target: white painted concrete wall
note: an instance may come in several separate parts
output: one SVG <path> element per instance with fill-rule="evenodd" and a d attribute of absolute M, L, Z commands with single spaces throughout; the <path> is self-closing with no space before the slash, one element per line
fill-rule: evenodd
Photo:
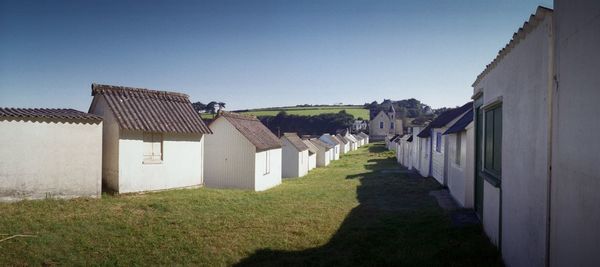
<path fill-rule="evenodd" d="M 203 170 L 204 138 L 202 134 L 189 134 L 163 133 L 163 159 L 161 163 L 155 164 L 148 164 L 143 162 L 144 147 L 143 138 L 143 132 L 139 131 L 135 131 L 121 130 L 119 144 L 119 185 L 118 192 L 123 193 L 149 191 L 200 186 L 203 184 Z"/>
<path fill-rule="evenodd" d="M 556 68 L 558 87 L 555 91 L 553 111 L 552 170 L 550 245 L 550 266 L 598 266 L 600 262 L 600 143 L 598 139 L 600 128 L 600 106 L 598 102 L 600 98 L 600 56 L 598 52 L 600 45 L 600 1 L 588 0 L 554 0 L 556 33 L 555 44 Z"/>
<path fill-rule="evenodd" d="M 239 131 L 223 118 L 218 118 L 209 126 L 214 134 L 205 136 L 206 144 L 205 152 L 207 156 L 205 163 L 205 187 L 222 188 L 256 189 L 254 180 L 255 176 L 256 157 L 255 153 L 256 149 Z"/>
<path fill-rule="evenodd" d="M 475 173 L 474 164 L 475 159 L 474 156 L 474 127 L 472 122 L 466 129 L 467 130 L 459 133 L 447 135 L 448 139 L 448 177 L 447 181 L 449 190 L 454 199 L 464 208 L 473 208 L 474 192 L 474 171 Z M 456 164 L 456 139 L 461 138 L 460 165 Z"/>
<path fill-rule="evenodd" d="M 317 153 L 312 153 L 314 154 L 309 155 L 308 162 L 309 162 L 308 167 L 309 167 L 309 171 L 315 168 L 316 168 L 317 164 Z"/>
<path fill-rule="evenodd" d="M 16 119 L 0 119 L 0 146 L 3 150 L 0 154 L 0 201 L 13 201 L 25 199 L 88 197 L 100 197 L 101 193 L 102 147 L 102 122 L 95 123 L 60 120 L 50 120 L 42 119 L 28 120 Z"/>
<path fill-rule="evenodd" d="M 485 180 L 484 184 L 483 217 L 483 225 L 484 231 L 494 245 L 499 246 L 500 230 L 500 210 L 501 206 L 500 201 L 500 192 L 499 188 L 493 186 Z"/>
<path fill-rule="evenodd" d="M 102 182 L 108 191 L 113 191 L 118 192 L 119 186 L 119 142 L 120 132 L 118 124 L 103 95 L 96 95 L 93 100 L 89 112 L 100 116 L 103 118 L 102 151 Z"/>
<path fill-rule="evenodd" d="M 254 188 L 255 191 L 263 191 L 271 188 L 281 184 L 282 180 L 282 171 L 281 167 L 282 159 L 282 148 L 274 149 L 256 153 L 255 177 L 254 182 L 255 183 Z M 270 162 L 268 163 L 270 166 L 266 172 L 267 158 L 268 158 Z M 267 153 L 269 156 L 267 157 Z"/>
<path fill-rule="evenodd" d="M 551 87 L 552 72 L 550 66 L 549 57 L 552 53 L 551 47 L 552 39 L 551 31 L 552 21 L 549 15 L 517 45 L 478 83 L 473 86 L 476 91 L 482 90 L 484 105 L 501 100 L 503 107 L 502 158 L 502 178 L 501 229 L 501 250 L 507 266 L 541 266 L 545 264 L 547 229 L 547 186 L 549 170 L 548 146 L 549 136 L 549 111 L 548 92 Z M 484 224 L 491 224 L 490 220 L 499 216 L 492 215 L 496 210 L 486 210 L 485 207 L 495 207 L 497 203 L 486 203 L 497 199 L 484 194 Z M 491 229 L 491 225 L 484 225 L 484 229 Z M 490 186 L 486 181 L 486 189 Z"/>

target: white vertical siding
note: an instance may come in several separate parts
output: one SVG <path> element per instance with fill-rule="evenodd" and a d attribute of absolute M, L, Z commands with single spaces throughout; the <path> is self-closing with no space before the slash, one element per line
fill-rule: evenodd
<path fill-rule="evenodd" d="M 315 153 L 313 154 L 308 156 L 308 160 L 309 164 L 308 165 L 308 169 L 311 170 L 315 168 L 316 168 L 317 164 L 317 153 Z"/>
<path fill-rule="evenodd" d="M 460 205 L 465 208 L 473 208 L 474 190 L 474 130 L 473 123 L 471 123 L 467 130 L 459 133 L 448 135 L 448 179 L 448 187 L 451 194 Z M 461 137 L 460 164 L 456 164 L 456 139 Z"/>
<path fill-rule="evenodd" d="M 255 148 L 239 131 L 223 118 L 218 118 L 209 125 L 214 134 L 206 136 L 205 150 L 207 155 L 205 161 L 205 184 L 208 187 L 221 188 L 230 188 L 251 189 L 255 188 L 254 180 L 255 176 Z"/>
<path fill-rule="evenodd" d="M 255 167 L 254 190 L 257 191 L 263 191 L 271 188 L 278 185 L 282 183 L 282 148 L 274 149 L 256 153 L 256 163 Z"/>
<path fill-rule="evenodd" d="M 298 151 L 296 147 L 292 144 L 290 142 L 286 137 L 282 137 L 282 174 L 283 178 L 292 178 L 301 176 L 300 173 L 301 169 L 300 162 L 301 158 L 300 157 L 301 152 Z"/>
<path fill-rule="evenodd" d="M 299 163 L 299 169 L 298 176 L 301 177 L 307 174 L 309 170 L 309 163 L 310 165 L 309 158 L 309 151 L 307 150 L 305 150 L 299 153 L 300 162 Z"/>

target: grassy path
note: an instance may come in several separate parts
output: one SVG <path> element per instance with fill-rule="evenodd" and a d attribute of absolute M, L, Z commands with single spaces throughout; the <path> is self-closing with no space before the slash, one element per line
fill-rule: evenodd
<path fill-rule="evenodd" d="M 10 204 L 0 204 L 0 234 L 33 234 L 37 237 L 14 238 L 0 243 L 0 266 L 29 264 L 92 265 L 226 265 L 370 265 L 476 265 L 481 266 L 500 265 L 498 255 L 477 226 L 462 228 L 452 228 L 447 214 L 442 211 L 428 192 L 439 187 L 433 180 L 380 170 L 397 169 L 392 153 L 383 150 L 383 146 L 375 144 L 364 147 L 323 168 L 315 169 L 306 177 L 286 181 L 279 187 L 260 193 L 232 190 L 201 189 L 168 191 L 138 195 L 107 196 L 101 199 L 27 201 Z"/>

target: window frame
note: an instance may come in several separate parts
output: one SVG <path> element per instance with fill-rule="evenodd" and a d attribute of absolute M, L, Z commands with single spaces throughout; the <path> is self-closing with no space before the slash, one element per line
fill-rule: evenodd
<path fill-rule="evenodd" d="M 454 164 L 460 167 L 462 163 L 462 158 L 461 160 L 462 154 L 462 136 L 463 132 L 457 132 L 455 136 L 456 136 L 455 145 L 455 157 Z"/>
<path fill-rule="evenodd" d="M 270 150 L 266 150 L 268 151 L 265 151 L 265 170 L 263 174 L 264 175 L 270 174 L 271 167 L 270 164 Z"/>
<path fill-rule="evenodd" d="M 390 129 L 394 129 L 394 122 L 391 122 L 390 125 Z"/>
<path fill-rule="evenodd" d="M 162 133 L 150 132 L 144 132 L 142 138 L 143 151 L 142 156 L 143 157 L 142 164 L 162 164 L 164 157 L 164 136 Z M 155 149 L 154 143 L 160 143 L 159 150 L 160 154 L 154 154 L 154 147 Z M 146 148 L 147 144 L 151 146 L 151 154 L 146 154 Z M 151 138 L 147 138 L 148 135 Z M 158 142 L 155 140 L 159 140 Z"/>
<path fill-rule="evenodd" d="M 381 121 L 379 123 L 379 128 L 382 129 L 384 128 L 384 123 L 385 122 Z"/>
<path fill-rule="evenodd" d="M 439 153 L 441 153 L 442 141 L 442 133 L 440 132 L 435 132 L 436 140 L 436 144 L 435 151 Z"/>
<path fill-rule="evenodd" d="M 502 170 L 502 143 L 503 115 L 502 102 L 495 102 L 497 103 L 492 103 L 484 107 L 483 112 L 483 137 L 482 144 L 483 148 L 482 161 L 483 164 L 482 171 L 486 176 L 493 178 L 499 181 L 501 180 Z M 491 130 L 492 135 L 491 140 L 488 140 L 489 136 L 487 132 Z M 488 149 L 493 149 L 488 156 Z M 488 114 L 492 114 L 490 118 L 488 118 Z M 487 120 L 491 118 L 491 122 Z M 491 156 L 491 159 L 487 158 Z"/>

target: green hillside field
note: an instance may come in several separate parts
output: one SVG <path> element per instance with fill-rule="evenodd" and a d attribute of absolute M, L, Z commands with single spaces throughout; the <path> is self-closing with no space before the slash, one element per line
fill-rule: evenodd
<path fill-rule="evenodd" d="M 360 117 L 364 119 L 368 119 L 369 115 L 369 111 L 361 106 L 313 106 L 311 107 L 287 107 L 277 108 L 257 109 L 246 111 L 241 113 L 254 115 L 255 116 L 274 116 L 281 111 L 284 111 L 291 115 L 303 115 L 307 116 L 312 115 L 317 115 L 327 113 L 337 113 L 343 110 L 352 115 L 356 118 Z"/>

